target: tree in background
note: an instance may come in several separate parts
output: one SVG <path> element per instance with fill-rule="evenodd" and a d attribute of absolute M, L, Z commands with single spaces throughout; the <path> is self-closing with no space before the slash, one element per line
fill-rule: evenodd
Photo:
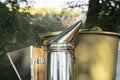
<path fill-rule="evenodd" d="M 70 9 L 79 8 L 79 10 L 86 11 L 85 9 L 86 5 L 87 7 L 88 5 L 87 1 L 89 0 L 75 0 L 71 1 L 67 0 L 66 3 L 67 7 L 64 8 L 66 9 Z"/>
<path fill-rule="evenodd" d="M 120 31 L 119 27 L 120 29 L 120 22 L 119 20 L 120 16 L 119 18 L 120 10 L 120 1 L 118 0 L 90 0 L 89 3 L 89 9 L 87 15 L 87 19 L 86 24 L 88 28 L 96 26 L 100 26 L 103 30 L 108 31 L 118 32 Z"/>
<path fill-rule="evenodd" d="M 98 23 L 99 16 L 100 8 L 99 0 L 90 0 L 89 3 L 89 5 L 87 6 L 89 6 L 87 14 L 87 17 L 86 24 L 89 25 L 84 27 L 90 28 L 97 25 Z"/>
<path fill-rule="evenodd" d="M 119 21 L 120 15 L 119 17 L 120 11 L 120 1 L 118 0 L 89 0 L 88 8 L 87 17 L 86 23 L 84 27 L 87 28 L 91 28 L 95 26 L 99 26 L 100 27 L 104 30 L 107 31 L 120 32 L 120 19 Z M 72 8 L 72 9 L 77 7 L 81 7 L 85 5 L 87 6 L 88 5 L 81 2 L 82 3 L 78 3 L 79 2 L 82 0 L 77 0 L 77 1 L 77 5 L 73 5 L 71 4 L 76 2 L 72 1 L 74 2 L 68 2 L 68 8 Z"/>
<path fill-rule="evenodd" d="M 100 26 L 105 30 L 107 31 L 120 32 L 120 19 L 119 21 L 120 17 L 119 14 L 120 16 L 120 1 L 118 0 L 101 0 L 100 4 L 100 8 L 99 19 L 98 21 Z"/>

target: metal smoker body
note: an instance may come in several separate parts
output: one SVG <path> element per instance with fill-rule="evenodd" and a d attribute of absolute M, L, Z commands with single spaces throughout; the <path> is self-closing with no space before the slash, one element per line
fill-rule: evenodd
<path fill-rule="evenodd" d="M 72 78 L 73 74 L 72 76 L 73 71 L 72 73 L 73 69 L 72 67 L 73 65 L 73 51 L 74 47 L 73 42 L 72 42 L 79 31 L 80 28 L 82 23 L 83 22 L 79 21 L 77 22 L 71 26 L 66 29 L 58 35 L 53 38 L 45 43 L 46 47 L 47 55 L 47 80 L 72 80 L 73 76 Z"/>
<path fill-rule="evenodd" d="M 72 70 L 73 66 L 72 68 L 73 62 L 73 48 L 74 48 L 72 43 L 55 43 L 51 45 L 48 50 L 47 57 L 47 80 L 72 80 Z"/>

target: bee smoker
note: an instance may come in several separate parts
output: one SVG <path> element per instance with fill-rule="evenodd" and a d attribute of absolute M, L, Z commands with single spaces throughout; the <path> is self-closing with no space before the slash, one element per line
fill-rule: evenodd
<path fill-rule="evenodd" d="M 55 43 L 51 44 L 48 48 L 47 59 L 47 80 L 72 80 L 72 71 L 73 57 L 73 50 L 74 46 L 73 48 L 73 43 Z"/>
<path fill-rule="evenodd" d="M 81 27 L 82 23 L 83 22 L 79 21 L 77 22 L 61 32 L 60 34 L 54 37 L 45 43 L 45 45 L 47 53 L 47 76 L 46 80 L 73 80 L 73 56 L 74 58 L 73 53 L 74 45 L 73 41 L 75 37 L 79 31 L 80 27 Z"/>

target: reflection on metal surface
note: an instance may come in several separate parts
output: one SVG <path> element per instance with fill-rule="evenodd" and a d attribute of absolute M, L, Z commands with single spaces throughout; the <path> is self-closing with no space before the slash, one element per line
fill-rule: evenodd
<path fill-rule="evenodd" d="M 71 42 L 75 39 L 74 38 L 77 34 L 82 24 L 81 20 L 77 22 L 66 29 L 64 30 L 58 35 L 54 37 L 48 41 L 47 40 L 46 44 L 50 44 L 56 42 L 60 43 L 63 42 Z"/>
<path fill-rule="evenodd" d="M 74 73 L 74 80 L 115 80 L 116 68 L 117 53 L 118 49 L 118 40 L 120 35 L 116 33 L 108 32 L 99 32 L 91 31 L 87 31 L 85 32 L 80 32 L 77 37 L 75 41 L 76 46 L 75 50 L 75 54 L 76 58 L 75 56 Z"/>
<path fill-rule="evenodd" d="M 73 63 L 73 48 L 74 48 L 72 43 L 54 43 L 53 45 L 52 43 L 48 50 L 47 57 L 47 80 L 74 80 L 72 79 L 73 77 L 73 73 L 72 69 L 73 71 L 73 65 L 72 67 Z"/>

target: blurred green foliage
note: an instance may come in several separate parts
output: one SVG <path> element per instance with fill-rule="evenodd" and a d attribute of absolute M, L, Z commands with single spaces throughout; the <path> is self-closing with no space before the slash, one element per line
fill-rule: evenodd
<path fill-rule="evenodd" d="M 6 4 L 0 3 L 0 76 L 2 80 L 18 80 L 18 79 L 8 59 L 6 54 L 9 50 L 10 51 L 17 49 L 24 46 L 23 45 L 23 44 L 27 44 L 26 41 L 26 40 L 30 35 L 28 32 L 26 35 L 26 32 L 30 31 L 30 27 L 29 29 L 30 26 L 26 26 L 29 24 L 27 20 L 26 22 L 24 15 L 28 15 L 27 14 L 23 14 L 16 12 L 18 11 L 12 10 L 14 11 L 9 11 L 9 9 L 4 5 Z M 27 27 L 24 27 L 25 26 Z"/>
<path fill-rule="evenodd" d="M 120 0 L 90 0 L 89 3 L 89 9 L 87 15 L 86 27 L 89 28 L 96 26 L 99 26 L 105 31 L 120 32 L 120 15 L 119 17 L 120 13 Z"/>

